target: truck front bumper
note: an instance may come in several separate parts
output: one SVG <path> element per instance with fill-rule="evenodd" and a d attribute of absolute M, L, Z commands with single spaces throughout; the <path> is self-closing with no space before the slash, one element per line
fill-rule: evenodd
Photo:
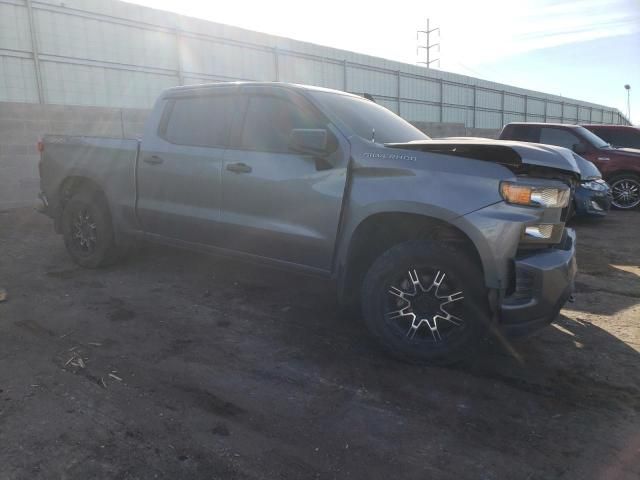
<path fill-rule="evenodd" d="M 575 257 L 575 234 L 573 229 L 566 228 L 562 241 L 557 247 L 519 253 L 513 261 L 513 287 L 507 296 L 501 302 L 499 315 L 501 328 L 508 336 L 519 336 L 528 334 L 552 322 L 557 316 L 560 310 L 573 293 L 575 276 L 577 272 L 577 265 Z"/>

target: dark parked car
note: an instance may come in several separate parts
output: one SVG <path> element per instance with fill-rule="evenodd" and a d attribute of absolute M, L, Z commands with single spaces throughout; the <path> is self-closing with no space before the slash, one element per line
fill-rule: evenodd
<path fill-rule="evenodd" d="M 587 129 L 594 133 L 613 146 L 617 148 L 627 148 L 640 149 L 640 128 L 631 126 L 615 125 L 582 125 Z"/>
<path fill-rule="evenodd" d="M 573 203 L 574 213 L 578 216 L 601 217 L 606 215 L 610 208 L 612 199 L 611 190 L 608 184 L 603 180 L 600 172 L 593 163 L 574 153 L 576 162 L 581 172 L 581 180 L 575 191 Z"/>
<path fill-rule="evenodd" d="M 640 206 L 640 150 L 616 148 L 589 130 L 578 125 L 543 123 L 510 123 L 503 128 L 499 138 L 503 140 L 513 140 L 561 146 L 571 149 L 576 153 L 595 164 L 611 187 L 612 193 L 612 203 L 616 208 L 625 209 L 631 209 Z"/>

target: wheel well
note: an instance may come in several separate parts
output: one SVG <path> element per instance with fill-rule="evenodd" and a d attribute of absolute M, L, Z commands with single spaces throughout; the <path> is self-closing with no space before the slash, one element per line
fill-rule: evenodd
<path fill-rule="evenodd" d="M 86 177 L 76 176 L 68 177 L 61 183 L 58 193 L 59 210 L 61 212 L 68 201 L 72 196 L 81 191 L 87 191 L 93 193 L 103 200 L 107 199 L 101 186 L 94 181 Z"/>
<path fill-rule="evenodd" d="M 608 182 L 618 177 L 629 175 L 629 176 L 640 177 L 640 172 L 631 170 L 618 170 L 608 175 L 606 179 Z"/>
<path fill-rule="evenodd" d="M 440 219 L 417 214 L 399 213 L 381 213 L 370 216 L 366 219 L 356 228 L 349 245 L 344 273 L 341 277 L 339 284 L 341 302 L 345 304 L 353 304 L 358 301 L 360 294 L 360 289 L 364 276 L 375 259 L 391 247 L 404 241 L 420 239 L 442 241 L 457 248 L 461 253 L 469 256 L 470 260 L 476 262 L 482 272 L 482 265 L 479 255 L 475 246 L 468 236 L 458 228 Z"/>
<path fill-rule="evenodd" d="M 79 192 L 84 191 L 91 192 L 97 200 L 101 201 L 108 205 L 106 196 L 100 185 L 86 177 L 76 176 L 72 176 L 66 178 L 61 184 L 58 190 L 55 203 L 54 218 L 54 227 L 57 233 L 61 233 L 61 226 L 62 214 L 67 203 L 71 197 Z"/>

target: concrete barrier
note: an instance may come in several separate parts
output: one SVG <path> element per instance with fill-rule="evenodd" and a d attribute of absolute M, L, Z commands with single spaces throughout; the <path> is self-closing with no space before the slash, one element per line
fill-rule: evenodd
<path fill-rule="evenodd" d="M 35 203 L 39 185 L 37 140 L 44 134 L 67 134 L 107 136 L 120 138 L 124 137 L 131 138 L 141 135 L 148 110 L 74 106 L 48 105 L 0 102 L 0 209 L 29 205 Z"/>

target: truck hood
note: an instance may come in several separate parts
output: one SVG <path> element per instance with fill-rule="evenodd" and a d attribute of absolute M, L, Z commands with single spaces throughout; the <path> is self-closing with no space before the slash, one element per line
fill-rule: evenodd
<path fill-rule="evenodd" d="M 528 165 L 538 166 L 560 170 L 581 176 L 581 170 L 574 157 L 574 153 L 566 148 L 548 145 L 511 141 L 507 141 L 476 138 L 454 138 L 456 139 L 422 140 L 403 143 L 391 143 L 385 144 L 386 147 L 452 155 L 493 162 L 511 166 Z"/>
<path fill-rule="evenodd" d="M 617 155 L 624 155 L 622 156 L 629 157 L 640 158 L 640 149 L 626 148 L 611 148 L 613 149 L 608 151 L 611 152 Z"/>

